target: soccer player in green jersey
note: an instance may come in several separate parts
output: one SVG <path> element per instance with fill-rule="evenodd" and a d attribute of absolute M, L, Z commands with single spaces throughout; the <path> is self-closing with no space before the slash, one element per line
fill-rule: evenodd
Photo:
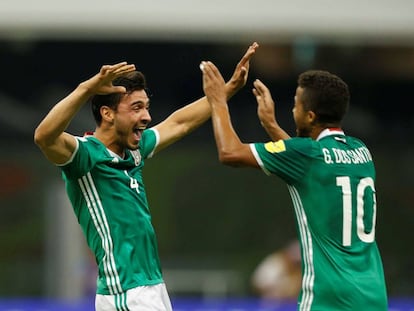
<path fill-rule="evenodd" d="M 149 111 L 150 102 L 144 75 L 135 69 L 135 65 L 122 62 L 114 65 L 104 65 L 96 75 L 78 85 L 75 90 L 56 104 L 41 122 L 35 130 L 34 140 L 48 160 L 60 167 L 68 195 L 87 242 L 95 257 L 98 268 L 97 293 L 95 302 L 96 310 L 172 310 L 171 303 L 162 276 L 156 240 L 145 190 L 142 173 L 145 159 L 151 158 L 157 152 L 185 136 L 205 122 L 211 116 L 211 107 L 204 97 L 176 111 L 163 121 L 148 129 L 151 118 Z M 90 99 L 96 124 L 95 131 L 82 137 L 77 137 L 64 131 L 78 111 Z M 245 85 L 248 76 L 249 62 L 258 45 L 253 43 L 237 65 L 233 74 L 226 86 L 226 93 L 229 98 Z"/>
<path fill-rule="evenodd" d="M 337 76 L 325 71 L 309 71 L 302 73 L 299 77 L 294 101 L 293 116 L 296 126 L 297 137 L 292 138 L 277 124 L 272 97 L 267 87 L 259 80 L 255 81 L 253 90 L 258 106 L 258 117 L 273 141 L 265 143 L 242 143 L 233 128 L 229 113 L 223 78 L 214 64 L 210 62 L 202 62 L 200 66 L 203 73 L 203 85 L 204 91 L 212 108 L 212 121 L 219 159 L 224 164 L 237 167 L 250 167 L 262 169 L 266 174 L 274 174 L 286 182 L 293 202 L 301 248 L 302 266 L 302 286 L 298 301 L 298 310 L 353 310 L 375 311 L 387 310 L 387 297 L 382 262 L 375 239 L 377 204 L 376 206 L 375 171 L 372 156 L 364 143 L 359 139 L 346 135 L 341 128 L 341 122 L 349 107 L 349 92 L 347 84 Z"/>

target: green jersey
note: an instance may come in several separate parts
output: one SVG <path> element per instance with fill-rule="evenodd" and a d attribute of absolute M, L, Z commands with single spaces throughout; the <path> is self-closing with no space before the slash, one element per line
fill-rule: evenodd
<path fill-rule="evenodd" d="M 316 140 L 298 137 L 276 142 L 251 144 L 251 148 L 259 164 L 266 173 L 277 175 L 287 183 L 295 211 L 297 227 L 302 251 L 302 286 L 298 304 L 298 310 L 376 310 L 387 310 L 387 296 L 382 263 L 375 239 L 375 228 L 377 211 L 375 189 L 375 169 L 370 152 L 360 140 L 347 136 L 340 129 L 325 129 Z"/>
<path fill-rule="evenodd" d="M 94 254 L 98 267 L 97 293 L 115 295 L 138 286 L 151 285 L 163 283 L 155 234 L 151 221 L 151 217 L 142 176 L 142 170 L 144 166 L 144 159 L 151 157 L 158 140 L 158 135 L 155 130 L 149 129 L 144 131 L 138 149 L 133 151 L 127 150 L 123 159 L 111 151 L 93 136 L 77 137 L 77 147 L 71 159 L 65 164 L 61 166 L 63 178 L 65 180 L 67 193 L 84 234 L 88 245 Z"/>

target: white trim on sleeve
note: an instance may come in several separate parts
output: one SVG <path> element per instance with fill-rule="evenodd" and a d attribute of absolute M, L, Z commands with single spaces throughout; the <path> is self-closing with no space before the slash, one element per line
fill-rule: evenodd
<path fill-rule="evenodd" d="M 60 164 L 55 164 L 56 166 L 61 167 L 65 166 L 72 162 L 74 157 L 79 149 L 79 142 L 78 140 L 86 141 L 86 138 L 82 137 L 75 136 L 76 145 L 75 149 L 72 154 L 70 158 L 64 163 Z"/>
<path fill-rule="evenodd" d="M 271 173 L 265 168 L 264 164 L 257 151 L 254 143 L 250 143 L 249 146 L 257 162 L 265 174 L 269 176 Z"/>
<path fill-rule="evenodd" d="M 156 128 L 152 127 L 152 128 L 147 129 L 150 130 L 154 132 L 156 139 L 156 140 L 153 150 L 148 154 L 147 158 L 152 158 L 154 154 L 154 152 L 160 141 L 160 136 L 158 130 Z"/>

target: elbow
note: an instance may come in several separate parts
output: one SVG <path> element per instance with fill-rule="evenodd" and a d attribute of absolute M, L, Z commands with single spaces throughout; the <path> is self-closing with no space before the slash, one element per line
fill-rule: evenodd
<path fill-rule="evenodd" d="M 42 137 L 42 135 L 38 128 L 35 129 L 37 130 L 35 130 L 33 138 L 34 142 L 37 146 L 41 146 L 43 141 L 45 140 Z"/>
<path fill-rule="evenodd" d="M 46 134 L 38 127 L 37 129 L 36 127 L 33 138 L 34 142 L 38 147 L 42 149 L 43 148 L 48 145 L 48 138 Z"/>
<path fill-rule="evenodd" d="M 218 157 L 220 162 L 221 163 L 227 166 L 234 167 L 241 167 L 250 166 L 251 159 L 251 153 L 248 144 L 238 143 L 240 144 L 217 144 Z"/>
<path fill-rule="evenodd" d="M 231 153 L 221 152 L 219 152 L 219 162 L 224 165 L 232 167 L 240 167 L 241 165 L 239 160 L 238 157 Z"/>

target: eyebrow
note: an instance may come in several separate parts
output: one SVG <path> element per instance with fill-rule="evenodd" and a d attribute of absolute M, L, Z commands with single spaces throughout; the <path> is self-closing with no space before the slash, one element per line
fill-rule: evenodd
<path fill-rule="evenodd" d="M 130 106 L 138 105 L 142 105 L 149 106 L 150 104 L 150 102 L 149 97 L 147 101 L 142 100 L 138 100 L 131 103 Z"/>

